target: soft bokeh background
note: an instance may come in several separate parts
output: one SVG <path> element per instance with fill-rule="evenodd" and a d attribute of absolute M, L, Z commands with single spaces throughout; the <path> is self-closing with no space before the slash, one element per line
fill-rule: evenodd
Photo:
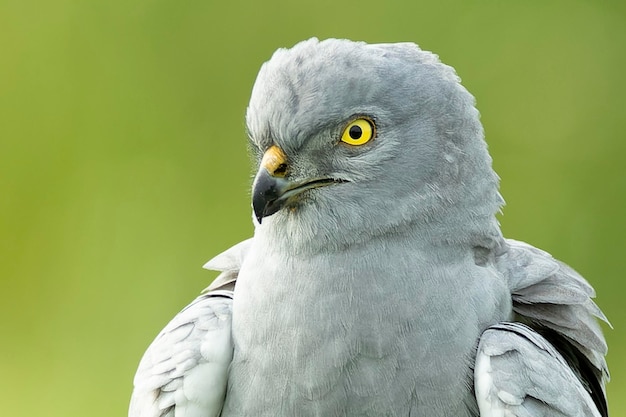
<path fill-rule="evenodd" d="M 607 333 L 613 379 L 608 388 L 613 417 L 626 414 L 625 252 L 626 130 L 626 3 L 620 0 L 506 1 L 284 1 L 62 0 L 56 1 L 0 0 L 0 396 L 3 416 L 118 416 L 126 413 L 133 374 L 144 349 L 166 322 L 216 276 L 199 268 L 211 256 L 252 234 L 249 204 L 250 165 L 247 160 L 243 114 L 257 70 L 276 48 L 310 37 L 346 37 L 374 42 L 415 41 L 453 66 L 476 97 L 507 203 L 501 222 L 506 235 L 533 243 L 574 266 L 597 288 L 598 302 L 616 327 Z"/>

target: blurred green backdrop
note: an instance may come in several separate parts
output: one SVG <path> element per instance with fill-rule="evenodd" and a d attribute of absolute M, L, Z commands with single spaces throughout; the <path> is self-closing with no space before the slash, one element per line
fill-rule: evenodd
<path fill-rule="evenodd" d="M 597 288 L 598 302 L 616 327 L 607 333 L 612 381 L 607 388 L 613 417 L 626 414 L 626 332 L 624 268 L 626 177 L 624 166 L 626 121 L 626 3 L 620 0 L 506 1 L 284 1 L 62 0 L 56 1 L 0 0 L 0 359 L 2 414 L 8 416 L 118 416 L 126 413 L 134 371 L 142 353 L 161 327 L 216 276 L 199 268 L 211 256 L 252 234 L 249 200 L 250 165 L 247 159 L 243 115 L 257 70 L 275 49 L 309 37 L 345 37 L 373 42 L 415 41 L 455 68 L 476 97 L 507 203 L 501 220 L 505 235 L 539 246 L 578 269 Z"/>

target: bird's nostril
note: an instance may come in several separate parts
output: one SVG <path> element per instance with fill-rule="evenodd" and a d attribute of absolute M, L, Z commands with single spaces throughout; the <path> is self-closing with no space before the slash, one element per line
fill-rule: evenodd
<path fill-rule="evenodd" d="M 283 176 L 286 174 L 287 168 L 287 164 L 283 163 L 280 163 L 276 168 L 273 173 L 273 175 L 278 176 Z"/>

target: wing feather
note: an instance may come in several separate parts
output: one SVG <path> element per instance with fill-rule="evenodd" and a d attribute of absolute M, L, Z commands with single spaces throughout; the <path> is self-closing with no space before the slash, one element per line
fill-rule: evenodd
<path fill-rule="evenodd" d="M 503 322 L 488 328 L 481 337 L 477 354 L 475 370 L 475 389 L 481 417 L 597 417 L 601 416 L 593 400 L 569 364 L 547 339 L 524 324 Z"/>
<path fill-rule="evenodd" d="M 590 395 L 602 416 L 608 416 L 604 386 L 609 377 L 605 356 L 608 349 L 597 318 L 608 323 L 607 319 L 592 299 L 595 295 L 595 291 L 587 281 L 569 266 L 555 259 L 547 253 L 525 243 L 513 240 L 507 240 L 507 249 L 496 257 L 496 267 L 507 278 L 512 297 L 515 320 L 527 325 L 548 342 L 551 347 L 556 350 Z M 529 410 L 535 406 L 527 406 Z"/>
<path fill-rule="evenodd" d="M 223 403 L 227 385 L 228 368 L 232 359 L 233 349 L 231 334 L 232 292 L 230 296 L 223 292 L 209 292 L 198 297 L 169 323 L 148 348 L 141 361 L 134 380 L 135 387 L 132 395 L 129 413 L 130 417 L 167 417 L 176 415 L 195 416 L 219 416 Z"/>
<path fill-rule="evenodd" d="M 186 307 L 168 324 L 147 349 L 139 365 L 134 381 L 135 386 L 131 399 L 128 417 L 172 417 L 176 416 L 195 417 L 219 417 L 223 405 L 227 387 L 228 371 L 233 355 L 233 347 L 231 327 L 233 291 L 240 267 L 252 240 L 248 239 L 223 252 L 205 264 L 205 268 L 222 272 L 202 294 Z"/>

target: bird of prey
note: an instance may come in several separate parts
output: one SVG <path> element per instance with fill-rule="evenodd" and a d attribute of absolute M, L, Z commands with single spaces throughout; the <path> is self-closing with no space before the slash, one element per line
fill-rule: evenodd
<path fill-rule="evenodd" d="M 333 39 L 309 39 L 289 49 L 280 49 L 260 68 L 246 113 L 247 133 L 258 170 L 252 185 L 254 236 L 223 252 L 204 266 L 222 272 L 202 294 L 172 319 L 147 350 L 136 373 L 129 417 L 259 417 L 340 416 L 465 417 L 608 416 L 604 387 L 608 375 L 605 357 L 607 347 L 597 320 L 607 320 L 593 301 L 594 290 L 576 271 L 537 247 L 503 237 L 496 216 L 503 205 L 473 96 L 462 86 L 454 70 L 413 43 L 373 44 Z"/>

